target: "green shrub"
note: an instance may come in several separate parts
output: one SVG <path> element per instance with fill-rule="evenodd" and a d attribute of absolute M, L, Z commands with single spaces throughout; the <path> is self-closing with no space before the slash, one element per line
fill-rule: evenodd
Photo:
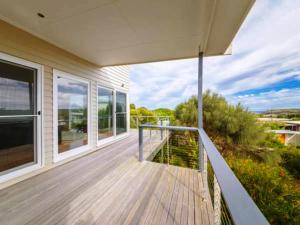
<path fill-rule="evenodd" d="M 227 157 L 227 161 L 234 172 L 243 185 L 271 224 L 299 224 L 300 218 L 300 191 L 294 183 L 294 181 L 285 169 L 284 169 L 279 166 L 273 166 L 263 163 L 259 163 L 249 159 L 239 159 L 232 157 Z"/>
<path fill-rule="evenodd" d="M 300 179 L 300 149 L 297 149 L 293 148 L 295 149 L 288 149 L 282 152 L 281 157 L 282 158 L 281 165 L 287 169 L 295 178 Z"/>

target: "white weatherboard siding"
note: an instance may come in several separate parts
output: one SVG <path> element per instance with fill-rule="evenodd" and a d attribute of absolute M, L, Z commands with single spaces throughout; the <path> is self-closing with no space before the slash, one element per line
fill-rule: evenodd
<path fill-rule="evenodd" d="M 42 111 L 43 115 L 43 130 L 44 132 L 42 140 L 43 148 L 44 167 L 35 171 L 0 184 L 0 189 L 42 172 L 48 169 L 66 162 L 97 149 L 97 85 L 102 85 L 127 92 L 129 88 L 128 66 L 108 67 L 101 68 L 97 65 L 93 64 L 65 51 L 50 44 L 0 20 L 0 52 L 30 61 L 42 65 L 44 70 L 43 89 Z M 90 96 L 91 100 L 90 104 L 91 118 L 91 150 L 59 162 L 53 164 L 53 70 L 56 69 L 86 79 L 90 80 Z"/>

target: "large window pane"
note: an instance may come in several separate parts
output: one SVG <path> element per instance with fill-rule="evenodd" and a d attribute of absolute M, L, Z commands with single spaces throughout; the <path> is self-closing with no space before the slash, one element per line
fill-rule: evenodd
<path fill-rule="evenodd" d="M 0 138 L 0 174 L 5 173 L 14 169 L 33 164 L 37 163 L 36 156 L 35 137 L 37 120 L 36 114 L 37 109 L 36 104 L 37 91 L 36 90 L 37 86 L 36 82 L 37 76 L 37 71 L 38 70 L 9 62 L 0 60 Z"/>
<path fill-rule="evenodd" d="M 99 87 L 98 90 L 98 139 L 100 140 L 113 136 L 113 91 L 111 90 Z"/>
<path fill-rule="evenodd" d="M 62 77 L 57 78 L 58 91 L 57 95 L 58 109 L 58 152 L 60 153 L 68 151 L 88 144 L 88 127 L 87 123 L 88 119 L 88 84 L 83 82 L 78 81 Z"/>
<path fill-rule="evenodd" d="M 116 133 L 117 135 L 122 133 L 127 132 L 127 119 L 126 104 L 127 100 L 126 98 L 126 94 L 121 92 L 116 92 Z"/>
<path fill-rule="evenodd" d="M 4 61 L 0 60 L 0 115 L 31 115 L 36 114 L 35 109 L 35 96 L 36 88 L 35 84 L 36 76 L 36 70 L 34 69 Z"/>

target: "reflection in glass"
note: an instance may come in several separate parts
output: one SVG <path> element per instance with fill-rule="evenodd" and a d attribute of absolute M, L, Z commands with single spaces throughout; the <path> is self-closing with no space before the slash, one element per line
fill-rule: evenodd
<path fill-rule="evenodd" d="M 36 114 L 34 108 L 35 104 L 36 88 L 35 83 L 37 70 L 23 66 L 0 60 L 0 115 L 31 115 Z"/>
<path fill-rule="evenodd" d="M 127 123 L 126 100 L 126 94 L 121 92 L 116 92 L 116 133 L 117 135 L 122 133 L 127 132 Z"/>
<path fill-rule="evenodd" d="M 114 91 L 103 88 L 98 87 L 98 139 L 100 140 L 113 136 L 113 92 Z"/>
<path fill-rule="evenodd" d="M 0 118 L 0 171 L 1 172 L 30 163 L 35 163 L 34 138 L 34 118 L 28 117 L 21 118 Z"/>
<path fill-rule="evenodd" d="M 88 127 L 87 123 L 88 113 L 88 84 L 79 81 L 68 79 L 69 78 L 57 77 L 57 87 L 58 117 L 58 152 L 60 153 L 68 151 L 72 149 L 80 147 L 88 144 Z"/>
<path fill-rule="evenodd" d="M 0 61 L 0 138 L 0 174 L 22 167 L 36 163 L 35 144 L 34 133 L 35 135 L 36 117 L 32 115 L 36 113 L 36 79 L 37 73 L 36 69 L 30 68 L 17 64 L 1 60 Z"/>

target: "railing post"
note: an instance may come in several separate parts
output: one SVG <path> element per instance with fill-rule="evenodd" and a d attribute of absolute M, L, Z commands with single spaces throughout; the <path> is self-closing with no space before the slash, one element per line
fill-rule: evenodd
<path fill-rule="evenodd" d="M 214 225 L 221 225 L 221 192 L 220 187 L 217 180 L 215 174 L 214 177 Z"/>
<path fill-rule="evenodd" d="M 163 140 L 163 129 L 161 127 L 160 131 L 161 135 L 161 140 Z M 160 121 L 160 126 L 164 125 L 163 124 L 162 118 Z"/>
<path fill-rule="evenodd" d="M 203 127 L 203 101 L 202 97 L 203 81 L 203 53 L 201 52 L 199 52 L 198 63 L 198 126 L 199 132 Z M 199 172 L 203 172 L 204 168 L 204 150 L 202 142 L 200 135 L 198 137 L 198 142 L 199 160 Z"/>
<path fill-rule="evenodd" d="M 139 126 L 139 161 L 144 161 L 143 150 L 143 127 Z"/>

